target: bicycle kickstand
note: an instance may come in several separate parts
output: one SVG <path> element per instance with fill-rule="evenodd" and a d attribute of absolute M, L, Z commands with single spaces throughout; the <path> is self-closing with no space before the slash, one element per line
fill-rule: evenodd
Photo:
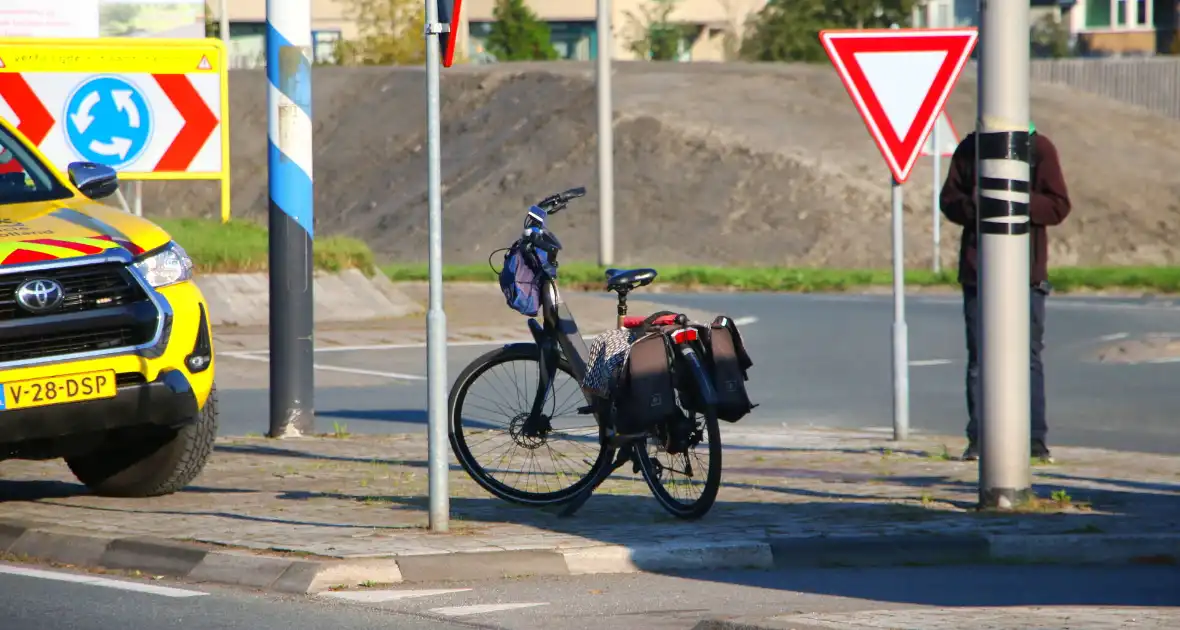
<path fill-rule="evenodd" d="M 618 450 L 611 466 L 602 468 L 591 484 L 569 500 L 558 514 L 559 517 L 571 517 L 585 504 L 596 489 L 612 474 L 632 459 L 630 446 Z"/>

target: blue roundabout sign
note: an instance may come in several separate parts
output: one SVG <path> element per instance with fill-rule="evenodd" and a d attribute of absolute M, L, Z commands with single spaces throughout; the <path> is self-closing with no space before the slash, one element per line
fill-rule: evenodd
<path fill-rule="evenodd" d="M 106 165 L 116 169 L 134 162 L 148 146 L 153 130 L 152 114 L 143 92 L 132 83 L 120 77 L 101 76 L 89 79 L 77 87 L 67 101 L 64 119 L 67 130 L 66 136 L 73 151 L 84 160 Z"/>

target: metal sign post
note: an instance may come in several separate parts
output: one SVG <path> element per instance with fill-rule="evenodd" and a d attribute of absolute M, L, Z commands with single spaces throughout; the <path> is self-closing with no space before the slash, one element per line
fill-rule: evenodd
<path fill-rule="evenodd" d="M 904 440 L 908 438 L 909 430 L 908 331 L 905 315 L 903 189 L 899 181 L 891 179 L 893 277 L 894 319 L 892 331 L 893 385 L 893 418 L 894 440 Z"/>
<path fill-rule="evenodd" d="M 908 333 L 905 321 L 903 203 L 902 188 L 968 57 L 977 37 L 976 28 L 959 29 L 885 29 L 820 31 L 820 40 L 891 171 L 894 315 L 893 330 L 893 427 L 895 440 L 905 440 L 909 433 Z"/>
<path fill-rule="evenodd" d="M 1009 508 L 1026 500 L 1030 492 L 1030 342 L 1029 205 L 1030 201 L 1029 66 L 1028 35 L 1030 12 L 1027 0 L 990 0 L 981 5 L 981 31 L 983 35 L 978 76 L 978 121 L 976 182 L 981 316 L 980 340 L 983 395 L 979 495 L 981 508 Z"/>
<path fill-rule="evenodd" d="M 455 2 L 453 13 L 448 6 L 441 11 L 437 0 L 426 0 L 426 59 L 428 155 L 428 260 L 429 302 L 427 316 L 428 443 L 429 529 L 435 532 L 449 531 L 448 447 L 447 412 L 447 352 L 446 315 L 443 307 L 441 175 L 440 120 L 440 57 L 445 55 L 449 66 L 453 57 L 454 34 L 446 38 L 447 51 L 442 50 L 442 33 L 449 33 L 458 20 L 461 2 Z M 439 23 L 440 13 L 445 13 L 451 23 Z"/>
<path fill-rule="evenodd" d="M 932 165 L 932 222 L 932 271 L 937 275 L 940 271 L 940 246 L 941 216 L 940 212 L 941 164 L 940 125 L 934 124 L 931 136 L 931 143 L 934 149 L 931 153 Z"/>
<path fill-rule="evenodd" d="M 941 268 L 940 251 L 941 247 L 941 224 L 940 193 L 942 184 L 941 165 L 942 158 L 949 158 L 953 156 L 958 144 L 958 136 L 948 113 L 944 109 L 940 114 L 932 130 L 929 138 L 923 146 L 921 155 L 932 156 L 932 162 L 933 186 L 932 184 L 933 244 L 932 268 L 935 273 L 939 273 Z"/>
<path fill-rule="evenodd" d="M 604 267 L 614 263 L 614 204 L 613 171 L 613 110 L 611 66 L 613 47 L 611 20 L 612 0 L 597 0 L 597 48 L 596 55 L 598 166 L 600 235 L 599 264 Z"/>

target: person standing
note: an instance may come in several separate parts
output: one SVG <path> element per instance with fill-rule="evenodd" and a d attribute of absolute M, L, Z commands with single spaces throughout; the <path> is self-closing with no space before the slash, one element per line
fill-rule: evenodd
<path fill-rule="evenodd" d="M 1029 210 L 1030 224 L 1030 410 L 1031 432 L 1030 456 L 1048 462 L 1053 460 L 1047 444 L 1046 405 L 1042 356 L 1046 299 L 1052 289 L 1047 277 L 1048 259 L 1048 227 L 1061 224 L 1071 212 L 1071 204 L 1055 145 L 1030 122 L 1031 184 Z M 968 361 L 966 373 L 966 393 L 968 416 L 966 431 L 969 443 L 963 454 L 964 461 L 978 460 L 979 454 L 979 432 L 982 392 L 979 362 L 981 313 L 979 306 L 977 255 L 977 226 L 975 193 L 976 135 L 973 131 L 962 140 L 953 154 L 947 177 L 940 194 L 940 209 L 948 220 L 963 227 L 959 253 L 958 280 L 962 290 Z"/>

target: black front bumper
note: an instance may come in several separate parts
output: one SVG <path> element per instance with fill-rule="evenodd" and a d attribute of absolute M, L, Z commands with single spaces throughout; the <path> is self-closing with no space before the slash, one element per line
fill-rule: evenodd
<path fill-rule="evenodd" d="M 14 410 L 0 411 L 0 444 L 64 437 L 146 425 L 175 427 L 196 421 L 199 411 L 195 393 L 184 374 L 175 370 L 165 370 L 155 382 L 119 386 L 116 396 L 112 398 Z"/>

